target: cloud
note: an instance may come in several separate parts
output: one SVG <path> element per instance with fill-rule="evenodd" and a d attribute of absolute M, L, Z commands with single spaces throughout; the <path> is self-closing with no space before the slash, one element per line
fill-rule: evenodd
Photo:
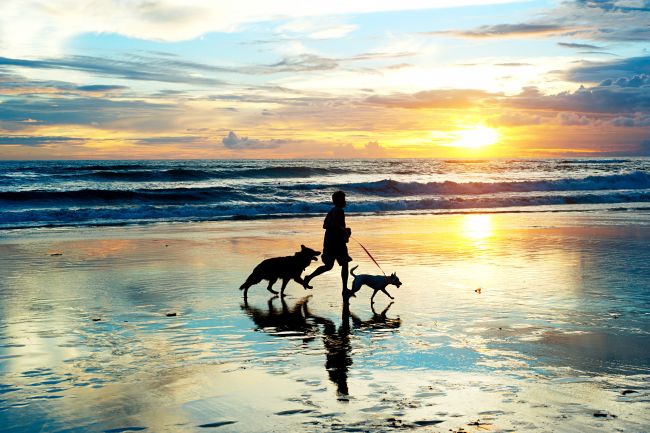
<path fill-rule="evenodd" d="M 199 63 L 179 61 L 174 59 L 155 57 L 137 57 L 133 60 L 103 58 L 88 56 L 70 56 L 57 59 L 33 60 L 4 57 L 0 57 L 0 66 L 35 69 L 69 70 L 80 71 L 100 75 L 132 80 L 151 81 L 215 86 L 214 85 L 225 84 L 219 79 L 199 76 L 196 72 L 231 72 L 233 70 Z"/>
<path fill-rule="evenodd" d="M 533 66 L 532 64 L 528 63 L 521 63 L 511 62 L 509 63 L 501 63 L 495 64 L 495 66 L 514 67 Z"/>
<path fill-rule="evenodd" d="M 646 42 L 650 37 L 650 26 L 646 23 L 650 22 L 650 4 L 645 0 L 576 0 L 566 2 L 551 11 L 547 14 L 549 20 L 555 20 L 583 28 L 578 33 L 581 39 L 586 39 L 617 42 Z"/>
<path fill-rule="evenodd" d="M 4 67 L 19 70 L 23 68 L 41 70 L 79 71 L 100 76 L 131 80 L 152 81 L 212 87 L 229 84 L 216 77 L 225 74 L 238 74 L 251 75 L 335 70 L 341 63 L 401 58 L 416 55 L 412 52 L 367 52 L 347 57 L 331 58 L 312 53 L 304 53 L 286 55 L 275 63 L 240 67 L 227 67 L 180 60 L 170 56 L 131 55 L 127 58 L 104 58 L 89 56 L 71 56 L 38 60 L 33 60 L 18 58 L 0 57 L 0 68 Z M 89 92 L 113 92 L 127 89 L 127 87 L 112 85 L 95 85 L 77 86 L 67 85 L 65 89 Z"/>
<path fill-rule="evenodd" d="M 204 100 L 211 101 L 226 101 L 234 103 L 251 104 L 257 103 L 270 104 L 281 106 L 308 107 L 317 106 L 325 107 L 333 101 L 339 101 L 339 98 L 326 96 L 313 96 L 304 92 L 287 90 L 285 91 L 274 91 L 270 89 L 258 88 L 249 88 L 236 93 L 231 93 L 217 94 L 206 96 Z"/>
<path fill-rule="evenodd" d="M 574 113 L 568 112 L 561 112 L 557 114 L 557 119 L 560 124 L 566 126 L 583 126 L 591 124 L 591 121 L 585 116 Z"/>
<path fill-rule="evenodd" d="M 618 57 L 618 55 L 610 52 L 598 51 L 581 51 L 577 53 L 579 54 L 586 55 L 598 55 L 611 56 Z"/>
<path fill-rule="evenodd" d="M 410 57 L 418 55 L 418 53 L 416 50 L 396 49 L 392 51 L 380 52 L 369 52 L 360 54 L 345 58 L 340 58 L 339 61 L 360 61 L 371 60 L 392 59 Z M 400 48 L 400 47 L 389 47 L 385 47 L 388 48 Z M 402 49 L 407 47 L 401 47 Z"/>
<path fill-rule="evenodd" d="M 168 115 L 179 113 L 179 109 L 176 105 L 168 104 L 154 104 L 142 101 L 126 100 L 115 100 L 100 98 L 75 98 L 45 97 L 35 98 L 25 97 L 4 100 L 0 105 L 0 122 L 13 122 L 19 125 L 26 119 L 30 119 L 46 124 L 69 124 L 94 126 L 121 120 L 131 120 L 144 119 L 149 122 L 165 122 Z"/>
<path fill-rule="evenodd" d="M 615 80 L 622 77 L 639 75 L 643 77 L 640 85 L 648 84 L 648 75 L 650 75 L 650 56 L 645 56 L 600 62 L 584 62 L 580 65 L 570 69 L 563 74 L 565 79 L 576 82 L 599 82 L 610 79 Z"/>
<path fill-rule="evenodd" d="M 165 145 L 170 144 L 178 144 L 195 143 L 203 139 L 203 137 L 195 136 L 168 136 L 164 137 L 151 137 L 134 140 L 136 144 L 145 145 L 154 145 L 161 144 Z"/>
<path fill-rule="evenodd" d="M 469 38 L 506 38 L 532 36 L 564 34 L 573 29 L 562 25 L 551 24 L 519 23 L 521 24 L 502 24 L 481 26 L 474 30 L 438 32 L 431 32 L 427 34 L 447 34 Z"/>
<path fill-rule="evenodd" d="M 515 127 L 522 126 L 537 125 L 542 123 L 542 119 L 540 115 L 526 113 L 524 112 L 515 111 L 513 112 L 506 112 L 500 115 L 496 118 L 490 121 L 490 125 L 495 126 L 502 126 Z"/>
<path fill-rule="evenodd" d="M 12 96 L 27 96 L 46 95 L 50 97 L 56 94 L 68 96 L 73 95 L 86 97 L 90 95 L 94 96 L 103 95 L 109 95 L 114 98 L 130 87 L 119 85 L 106 84 L 84 85 L 78 85 L 67 82 L 47 80 L 38 80 L 30 79 L 14 74 L 9 74 L 0 72 L 0 94 L 5 97 Z"/>
<path fill-rule="evenodd" d="M 276 30 L 285 38 L 289 38 L 298 34 L 304 35 L 310 39 L 322 40 L 327 39 L 338 39 L 346 36 L 358 28 L 357 25 L 337 23 L 330 18 L 324 20 L 316 18 L 304 18 L 293 20 L 281 26 Z"/>
<path fill-rule="evenodd" d="M 584 7 L 598 9 L 610 12 L 629 12 L 650 11 L 650 3 L 646 0 L 575 0 L 576 4 Z"/>
<path fill-rule="evenodd" d="M 632 116 L 620 116 L 615 118 L 610 121 L 611 125 L 619 127 L 650 127 L 650 113 L 637 113 Z"/>
<path fill-rule="evenodd" d="M 338 66 L 338 62 L 336 60 L 327 58 L 312 54 L 299 54 L 301 55 L 290 57 L 285 57 L 280 61 L 265 68 L 265 72 L 271 72 L 275 73 L 280 72 L 293 72 L 316 71 L 329 70 L 334 69 Z M 261 71 L 262 72 L 261 68 L 254 68 Z"/>
<path fill-rule="evenodd" d="M 115 85 L 86 85 L 82 86 L 77 86 L 75 89 L 84 92 L 89 92 L 106 93 L 125 90 L 129 88 L 127 86 Z"/>
<path fill-rule="evenodd" d="M 5 136 L 0 136 L 0 145 L 15 145 L 36 147 L 48 144 L 57 143 L 64 143 L 85 141 L 84 139 L 76 137 L 58 136 L 38 136 L 16 135 Z"/>
<path fill-rule="evenodd" d="M 318 40 L 327 39 L 335 39 L 342 38 L 346 36 L 358 28 L 354 25 L 341 25 L 335 27 L 327 28 L 318 30 L 311 33 L 308 36 L 313 39 L 320 39 Z"/>
<path fill-rule="evenodd" d="M 621 116 L 620 123 L 630 124 L 629 118 L 636 113 L 650 113 L 650 77 L 645 75 L 589 87 L 581 86 L 576 91 L 567 91 L 554 94 L 545 94 L 535 87 L 524 88 L 519 94 L 507 95 L 476 90 L 453 90 L 443 89 L 418 92 L 411 94 L 398 93 L 386 95 L 374 95 L 363 99 L 366 104 L 383 106 L 388 108 L 431 109 L 447 110 L 452 109 L 470 109 L 501 110 L 502 114 L 491 118 L 491 123 L 504 126 L 513 126 L 534 125 L 544 123 L 557 123 L 567 126 L 575 126 L 592 124 L 598 120 L 605 120 L 614 116 Z M 643 122 L 638 116 L 633 125 L 639 125 Z"/>
<path fill-rule="evenodd" d="M 571 92 L 563 92 L 553 95 L 543 95 L 535 88 L 527 88 L 519 94 L 503 100 L 504 104 L 512 108 L 521 108 L 531 110 L 548 110 L 568 112 L 612 114 L 642 112 L 650 112 L 650 87 L 635 88 L 631 87 L 601 86 L 588 87 L 581 86 L 578 90 Z"/>
<path fill-rule="evenodd" d="M 645 12 L 637 14 L 603 13 L 591 17 L 587 14 L 582 17 L 576 17 L 576 26 L 580 23 L 584 24 L 583 28 L 575 31 L 574 35 L 584 39 L 590 39 L 595 41 L 614 42 L 647 42 L 650 37 L 650 27 L 646 24 L 650 17 L 650 13 Z"/>
<path fill-rule="evenodd" d="M 268 149 L 276 148 L 288 141 L 285 140 L 272 139 L 263 141 L 264 140 L 253 139 L 246 137 L 239 137 L 234 131 L 230 131 L 227 136 L 222 139 L 222 142 L 227 149 Z"/>
<path fill-rule="evenodd" d="M 572 43 L 558 42 L 557 45 L 562 47 L 576 49 L 589 49 L 598 50 L 604 48 L 595 45 L 578 43 Z"/>
<path fill-rule="evenodd" d="M 371 96 L 365 99 L 368 104 L 404 108 L 468 108 L 481 106 L 493 101 L 499 96 L 482 90 L 464 89 L 442 89 L 438 90 L 423 91 L 411 94 L 396 94 L 381 96 Z"/>
<path fill-rule="evenodd" d="M 644 74 L 642 75 L 636 75 L 629 79 L 624 77 L 618 79 L 611 84 L 621 87 L 635 87 L 650 86 L 650 75 Z M 605 85 L 602 82 L 601 85 Z"/>
<path fill-rule="evenodd" d="M 396 70 L 408 68 L 412 67 L 415 65 L 408 63 L 400 63 L 396 64 L 393 64 L 386 67 L 384 68 L 387 70 Z"/>
<path fill-rule="evenodd" d="M 222 69 L 230 73 L 255 75 L 256 74 L 271 74 L 293 72 L 302 72 L 325 71 L 336 69 L 343 64 L 366 61 L 399 59 L 400 58 L 415 56 L 417 52 L 406 51 L 394 52 L 365 52 L 358 54 L 345 57 L 327 57 L 317 54 L 305 51 L 301 48 L 295 52 L 285 53 L 281 59 L 274 63 L 262 65 L 251 65 L 241 68 Z M 277 41 L 260 41 L 264 43 L 278 42 Z M 402 68 L 405 64 L 400 65 Z"/>
<path fill-rule="evenodd" d="M 636 1 L 632 0 L 611 1 L 607 0 L 569 0 L 558 3 L 559 5 L 546 11 L 543 15 L 530 22 L 518 23 L 507 23 L 482 26 L 472 30 L 457 30 L 442 32 L 432 32 L 428 34 L 447 34 L 459 37 L 472 38 L 499 38 L 553 36 L 571 36 L 586 40 L 620 42 L 647 42 L 650 38 L 650 28 L 647 24 L 650 20 L 650 9 L 647 0 Z M 559 45 L 569 48 L 582 48 L 593 49 L 587 44 L 581 44 L 559 43 Z"/>
<path fill-rule="evenodd" d="M 379 142 L 375 140 L 376 141 L 370 141 L 365 144 L 363 150 L 367 157 L 382 157 L 387 156 L 388 152 L 386 148 L 379 144 Z"/>
<path fill-rule="evenodd" d="M 59 56 L 66 41 L 75 36 L 86 33 L 97 33 L 116 34 L 134 38 L 170 42 L 175 42 L 193 39 L 209 32 L 233 32 L 245 24 L 283 19 L 408 10 L 428 9 L 486 4 L 510 3 L 516 0 L 402 0 L 398 2 L 391 0 L 332 0 L 325 2 L 307 2 L 300 0 L 244 0 L 221 2 L 210 0 L 95 0 L 91 2 L 80 2 L 76 0 L 62 0 L 46 4 L 38 0 L 3 0 L 3 9 L 0 15 L 0 38 L 3 42 L 0 51 L 0 55 L 11 56 L 23 55 L 27 57 L 42 56 Z"/>

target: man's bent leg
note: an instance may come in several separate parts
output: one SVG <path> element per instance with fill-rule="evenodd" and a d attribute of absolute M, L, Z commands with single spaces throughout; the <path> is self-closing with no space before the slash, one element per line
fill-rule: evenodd
<path fill-rule="evenodd" d="M 333 267 L 333 262 L 331 262 L 322 265 L 316 269 L 315 268 L 314 272 L 308 275 L 304 278 L 304 286 L 308 286 L 310 281 L 317 276 L 322 274 L 332 269 Z"/>

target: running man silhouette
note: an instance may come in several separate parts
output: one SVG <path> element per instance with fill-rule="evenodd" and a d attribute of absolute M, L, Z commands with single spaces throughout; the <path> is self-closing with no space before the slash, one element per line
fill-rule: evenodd
<path fill-rule="evenodd" d="M 341 266 L 342 294 L 344 299 L 348 299 L 349 293 L 347 286 L 348 276 L 348 263 L 352 260 L 348 253 L 347 244 L 351 235 L 351 229 L 346 227 L 344 209 L 346 205 L 346 197 L 344 191 L 335 191 L 332 196 L 332 201 L 334 205 L 325 218 L 323 226 L 325 230 L 323 252 L 321 257 L 323 264 L 312 273 L 304 278 L 306 287 L 312 279 L 332 269 L 335 261 Z"/>

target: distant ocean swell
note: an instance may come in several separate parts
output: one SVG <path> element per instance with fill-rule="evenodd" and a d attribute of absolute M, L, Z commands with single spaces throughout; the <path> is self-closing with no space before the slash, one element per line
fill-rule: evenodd
<path fill-rule="evenodd" d="M 57 168 L 45 170 L 43 174 L 49 174 L 53 180 L 65 181 L 80 180 L 114 182 L 118 181 L 127 182 L 194 181 L 220 179 L 255 178 L 293 178 L 340 175 L 350 173 L 349 170 L 334 168 L 308 167 L 304 166 L 298 167 L 273 167 L 230 170 L 226 169 L 199 169 L 175 168 L 159 170 L 149 169 L 145 166 L 135 165 L 110 165 L 108 166 L 84 166 L 76 167 L 72 170 L 64 170 Z M 15 180 L 18 176 L 14 172 L 10 174 L 0 174 L 0 179 L 6 179 Z M 23 177 L 30 178 L 26 176 L 23 171 Z"/>
<path fill-rule="evenodd" d="M 376 182 L 352 184 L 342 186 L 348 190 L 361 192 L 369 194 L 393 196 L 435 194 L 441 195 L 460 194 L 486 194 L 504 192 L 566 191 L 586 191 L 624 189 L 645 189 L 650 188 L 650 175 L 641 171 L 637 171 L 627 174 L 617 174 L 597 176 L 592 176 L 576 179 L 571 178 L 539 181 L 484 182 L 474 182 L 460 183 L 448 181 L 423 183 L 415 182 L 400 182 L 386 179 Z"/>

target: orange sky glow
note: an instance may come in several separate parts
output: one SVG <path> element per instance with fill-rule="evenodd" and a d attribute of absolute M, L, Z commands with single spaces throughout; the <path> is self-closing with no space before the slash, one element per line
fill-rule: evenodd
<path fill-rule="evenodd" d="M 414 0 L 402 2 L 338 2 L 307 9 L 290 0 L 270 4 L 256 0 L 245 0 L 227 9 L 206 1 L 152 3 L 147 10 L 109 0 L 101 0 L 92 7 L 41 7 L 37 1 L 11 1 L 0 19 L 0 159 L 331 158 L 488 158 L 588 156 L 641 156 L 650 154 L 650 82 L 647 31 L 650 9 L 621 2 L 470 0 L 461 2 Z"/>

